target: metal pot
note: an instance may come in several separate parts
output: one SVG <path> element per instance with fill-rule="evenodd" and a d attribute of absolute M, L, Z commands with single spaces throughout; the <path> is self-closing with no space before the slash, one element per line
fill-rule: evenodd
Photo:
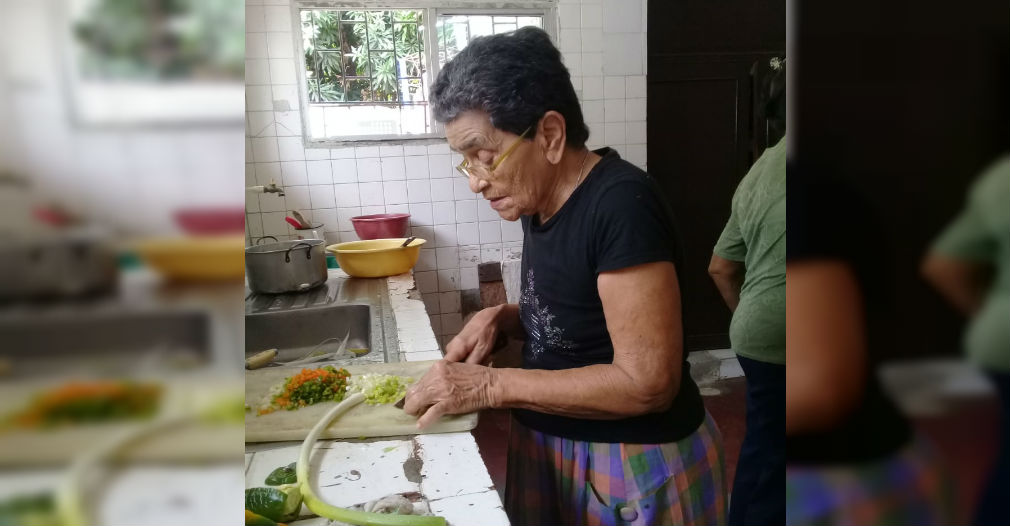
<path fill-rule="evenodd" d="M 315 239 L 303 239 L 246 247 L 245 260 L 248 282 L 250 290 L 257 293 L 280 293 L 304 291 L 323 284 L 327 279 L 327 268 L 323 240 Z"/>
<path fill-rule="evenodd" d="M 115 252 L 106 236 L 90 231 L 82 230 L 34 237 L 3 238 L 0 243 L 0 299 L 66 298 L 111 292 L 115 287 L 118 275 Z"/>

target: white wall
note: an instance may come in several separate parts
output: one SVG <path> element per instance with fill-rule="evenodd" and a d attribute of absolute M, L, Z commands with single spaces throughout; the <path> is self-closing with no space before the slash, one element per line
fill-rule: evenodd
<path fill-rule="evenodd" d="M 282 239 L 295 233 L 283 219 L 289 210 L 298 209 L 310 215 L 313 221 L 325 223 L 325 238 L 331 243 L 357 239 L 349 218 L 361 214 L 410 212 L 412 234 L 429 240 L 414 271 L 435 331 L 445 343 L 461 329 L 460 291 L 478 288 L 476 265 L 481 262 L 511 260 L 521 258 L 522 234 L 519 222 L 502 221 L 484 200 L 469 191 L 467 183 L 452 167 L 461 160 L 444 145 L 392 141 L 389 145 L 309 150 L 302 145 L 298 97 L 293 65 L 297 63 L 291 37 L 290 9 L 287 0 L 247 0 L 246 26 L 247 142 L 246 185 L 268 184 L 272 179 L 285 188 L 286 196 L 247 194 L 247 233 L 252 237 L 272 235 Z M 559 2 L 559 45 L 573 78 L 591 132 L 590 147 L 612 146 L 626 159 L 644 168 L 646 161 L 646 22 L 646 0 L 564 1 Z"/>

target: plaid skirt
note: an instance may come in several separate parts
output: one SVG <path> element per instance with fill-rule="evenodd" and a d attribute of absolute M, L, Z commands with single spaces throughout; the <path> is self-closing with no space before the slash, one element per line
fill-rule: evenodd
<path fill-rule="evenodd" d="M 688 525 L 711 526 L 724 525 L 726 520 L 726 488 L 721 434 L 708 412 L 698 431 L 676 442 L 656 444 L 597 443 L 565 439 L 529 429 L 513 419 L 509 440 L 507 479 L 505 491 L 506 511 L 514 526 L 563 525 Z"/>
<path fill-rule="evenodd" d="M 849 466 L 788 466 L 786 473 L 786 524 L 792 526 L 820 525 L 867 526 L 924 526 L 952 524 L 952 488 L 935 452 L 923 439 L 919 438 L 888 459 Z"/>

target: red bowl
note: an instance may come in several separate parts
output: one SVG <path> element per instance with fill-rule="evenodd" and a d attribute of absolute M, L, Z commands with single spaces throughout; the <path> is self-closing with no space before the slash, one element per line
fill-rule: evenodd
<path fill-rule="evenodd" d="M 362 240 L 380 239 L 389 238 L 401 238 L 406 236 L 408 228 L 410 214 L 402 213 L 396 214 L 377 214 L 352 217 L 351 221 L 358 236 Z"/>
<path fill-rule="evenodd" d="M 201 235 L 243 232 L 245 227 L 245 208 L 209 208 L 199 208 L 181 209 L 174 212 L 174 217 L 176 221 L 183 230 L 192 235 Z"/>

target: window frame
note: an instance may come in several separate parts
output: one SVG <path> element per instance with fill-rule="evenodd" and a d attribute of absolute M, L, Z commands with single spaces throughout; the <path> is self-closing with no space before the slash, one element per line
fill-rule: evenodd
<path fill-rule="evenodd" d="M 424 11 L 424 55 L 432 81 L 439 75 L 438 48 L 436 24 L 439 16 L 456 15 L 542 16 L 544 29 L 557 45 L 559 31 L 557 13 L 557 0 L 517 0 L 501 3 L 490 0 L 452 1 L 430 0 L 388 0 L 379 2 L 356 0 L 293 0 L 291 4 L 292 42 L 295 52 L 302 140 L 304 148 L 336 148 L 350 146 L 402 144 L 437 144 L 445 141 L 445 127 L 431 116 L 431 105 L 425 105 L 433 129 L 432 133 L 413 135 L 364 135 L 345 138 L 328 138 L 315 139 L 311 138 L 308 108 L 310 104 L 308 95 L 305 54 L 302 44 L 301 11 L 307 9 L 347 10 L 351 9 L 374 10 L 391 10 L 406 9 Z M 429 83 L 424 89 L 431 88 Z"/>
<path fill-rule="evenodd" d="M 53 50 L 59 52 L 55 59 L 55 70 L 63 82 L 59 103 L 66 109 L 69 121 L 75 126 L 87 130 L 170 130 L 199 126 L 226 129 L 245 125 L 245 86 L 243 76 L 217 81 L 190 79 L 168 81 L 116 80 L 89 79 L 83 74 L 80 56 L 81 46 L 73 32 L 73 24 L 80 21 L 82 12 L 94 3 L 82 0 L 67 0 L 45 7 L 45 13 L 52 16 L 52 23 L 55 33 Z"/>

